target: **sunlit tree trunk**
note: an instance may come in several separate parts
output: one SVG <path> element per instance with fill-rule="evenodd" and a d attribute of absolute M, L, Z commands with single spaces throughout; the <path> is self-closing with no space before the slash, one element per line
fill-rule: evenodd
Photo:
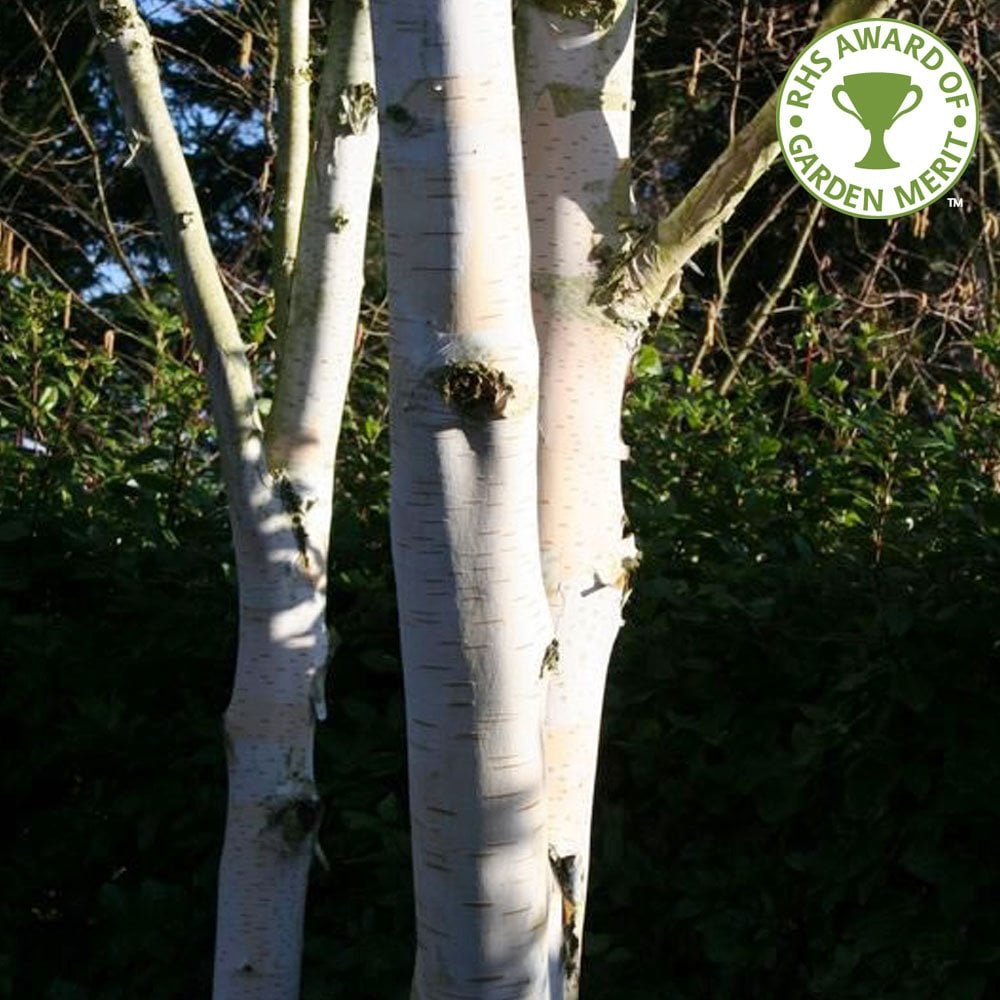
<path fill-rule="evenodd" d="M 677 209 L 651 227 L 642 227 L 634 216 L 630 192 L 630 129 L 636 0 L 521 0 L 518 6 L 518 51 L 527 196 L 531 223 L 533 306 L 540 347 L 539 496 L 540 542 L 545 583 L 558 645 L 547 694 L 544 735 L 548 833 L 553 871 L 548 940 L 551 998 L 565 1000 L 578 997 L 589 864 L 591 818 L 603 696 L 608 663 L 638 552 L 624 524 L 619 465 L 629 454 L 620 437 L 621 404 L 630 360 L 649 321 L 677 292 L 681 266 L 714 235 L 777 155 L 774 103 L 770 101 L 736 138 Z M 843 20 L 883 13 L 888 0 L 839 0 L 828 12 L 821 31 Z"/>
<path fill-rule="evenodd" d="M 681 266 L 715 234 L 777 154 L 773 99 L 750 121 L 675 209 L 642 234 L 629 232 L 628 157 L 635 0 L 520 0 L 521 118 L 519 123 L 510 4 L 497 0 L 380 0 L 375 8 L 387 255 L 391 304 L 392 529 L 406 689 L 412 833 L 418 932 L 413 997 L 565 1000 L 578 996 L 595 768 L 605 674 L 637 552 L 623 524 L 619 466 L 626 454 L 619 432 L 621 393 L 631 356 L 648 319 L 675 287 Z M 312 765 L 313 727 L 324 711 L 326 572 L 334 461 L 360 293 L 366 214 L 375 143 L 371 43 L 365 2 L 333 0 L 329 51 L 311 136 L 305 134 L 307 89 L 295 77 L 284 147 L 291 205 L 302 191 L 304 213 L 287 212 L 276 240 L 278 286 L 287 285 L 288 322 L 279 321 L 279 381 L 265 438 L 245 349 L 218 272 L 178 139 L 163 100 L 151 40 L 132 0 L 88 0 L 126 119 L 128 141 L 145 177 L 207 373 L 237 556 L 241 626 L 237 673 L 226 721 L 231 790 L 220 876 L 215 999 L 293 1000 L 298 994 L 305 888 L 319 810 Z M 892 0 L 836 0 L 820 27 L 885 12 Z M 304 5 L 284 7 L 291 64 L 301 65 Z M 302 179 L 303 142 L 311 157 Z"/>
<path fill-rule="evenodd" d="M 335 0 L 331 7 L 331 44 L 312 141 L 301 107 L 292 119 L 299 134 L 286 138 L 286 149 L 311 148 L 304 220 L 287 217 L 279 244 L 297 230 L 301 269 L 292 279 L 288 327 L 279 346 L 280 374 L 266 442 L 245 350 L 217 268 L 178 139 L 163 98 L 150 36 L 132 0 L 92 0 L 92 12 L 125 116 L 129 140 L 146 177 L 179 286 L 206 367 L 231 518 L 239 586 L 239 646 L 232 698 L 224 716 L 230 795 L 220 870 L 214 986 L 215 1000 L 292 1000 L 298 998 L 305 894 L 319 812 L 312 760 L 314 723 L 325 714 L 323 679 L 329 652 L 326 624 L 326 571 L 335 455 L 361 291 L 365 227 L 376 142 L 371 42 L 367 8 L 353 0 Z"/>
<path fill-rule="evenodd" d="M 412 842 L 417 914 L 417 953 L 412 992 L 417 999 L 547 997 L 545 942 L 548 864 L 541 726 L 545 680 L 542 666 L 552 635 L 540 568 L 536 509 L 537 353 L 530 306 L 528 244 L 509 5 L 491 0 L 383 0 L 374 6 L 391 321 L 392 530 L 406 691 Z"/>
<path fill-rule="evenodd" d="M 297 998 L 306 888 L 319 812 L 312 757 L 314 724 L 326 716 L 324 681 L 331 648 L 326 625 L 326 584 L 336 448 L 349 375 L 361 293 L 368 208 L 377 141 L 374 113 L 374 72 L 368 9 L 352 0 L 336 0 L 330 7 L 329 45 L 313 129 L 286 328 L 279 342 L 279 378 L 264 440 L 269 479 L 283 509 L 273 524 L 291 528 L 293 548 L 262 524 L 267 554 L 263 565 L 248 559 L 240 564 L 241 634 L 234 692 L 225 717 L 230 769 L 229 808 L 220 874 L 215 973 L 215 1000 Z"/>
<path fill-rule="evenodd" d="M 541 555 L 558 648 L 550 673 L 544 728 L 549 841 L 552 857 L 549 944 L 551 998 L 561 1000 L 578 996 L 589 861 L 591 816 L 605 678 L 636 553 L 633 539 L 624 529 L 620 466 L 627 453 L 620 438 L 620 417 L 625 378 L 641 329 L 616 322 L 599 303 L 602 254 L 619 251 L 631 214 L 629 195 L 629 148 L 635 3 L 610 3 L 595 14 L 595 5 L 523 1 L 519 7 L 519 66 L 526 179 L 531 226 L 533 302 L 541 356 L 539 498 Z"/>

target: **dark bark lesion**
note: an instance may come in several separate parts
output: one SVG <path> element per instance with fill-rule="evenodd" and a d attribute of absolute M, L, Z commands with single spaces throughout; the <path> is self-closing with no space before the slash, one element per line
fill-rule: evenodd
<path fill-rule="evenodd" d="M 477 420 L 494 420 L 504 418 L 508 402 L 514 394 L 514 388 L 505 373 L 480 362 L 450 364 L 439 370 L 436 375 L 437 387 L 443 400 L 465 417 Z"/>
<path fill-rule="evenodd" d="M 347 85 L 340 93 L 340 104 L 337 115 L 339 134 L 350 134 L 357 135 L 363 132 L 377 107 L 377 99 L 374 87 L 369 82 Z"/>
<path fill-rule="evenodd" d="M 277 832 L 285 849 L 294 852 L 313 839 L 318 831 L 322 816 L 322 802 L 316 794 L 304 793 L 274 806 L 269 815 L 268 824 L 269 828 Z"/>
<path fill-rule="evenodd" d="M 309 540 L 304 524 L 305 515 L 309 505 L 302 497 L 289 478 L 283 471 L 279 471 L 274 477 L 276 492 L 284 510 L 291 518 L 293 535 L 296 541 L 296 545 L 305 566 L 309 567 Z"/>
<path fill-rule="evenodd" d="M 553 638 L 546 648 L 543 657 L 540 673 L 540 677 L 544 677 L 548 673 L 557 671 L 559 663 L 559 643 L 557 638 Z"/>
<path fill-rule="evenodd" d="M 561 959 L 567 982 L 572 983 L 578 982 L 580 969 L 580 938 L 578 926 L 580 895 L 580 876 L 577 855 L 560 856 L 554 847 L 549 845 L 549 862 L 562 896 L 562 922 L 563 938 L 561 952 Z"/>
<path fill-rule="evenodd" d="M 131 25 L 132 15 L 128 7 L 117 0 L 93 0 L 91 7 L 98 32 L 103 38 L 108 40 L 116 38 Z"/>

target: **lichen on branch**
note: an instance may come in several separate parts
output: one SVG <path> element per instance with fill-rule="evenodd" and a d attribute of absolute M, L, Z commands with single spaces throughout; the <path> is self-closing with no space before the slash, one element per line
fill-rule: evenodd
<path fill-rule="evenodd" d="M 108 39 L 115 38 L 131 25 L 131 14 L 128 8 L 116 0 L 99 0 L 94 6 L 96 23 L 98 30 L 102 36 Z"/>

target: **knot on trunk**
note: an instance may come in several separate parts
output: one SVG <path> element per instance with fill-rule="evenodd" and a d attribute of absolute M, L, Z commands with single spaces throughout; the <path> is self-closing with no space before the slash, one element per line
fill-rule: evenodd
<path fill-rule="evenodd" d="M 578 929 L 579 908 L 581 901 L 581 881 L 577 855 L 560 855 L 554 846 L 550 845 L 549 850 L 550 865 L 562 898 L 562 917 L 563 939 L 561 957 L 567 980 L 571 983 L 575 983 L 579 975 L 579 962 L 580 940 Z"/>
<path fill-rule="evenodd" d="M 269 811 L 268 828 L 278 834 L 282 846 L 285 851 L 293 853 L 299 850 L 312 839 L 318 830 L 322 814 L 322 802 L 314 791 L 305 791 L 292 798 L 275 803 Z"/>
<path fill-rule="evenodd" d="M 540 673 L 540 677 L 544 677 L 546 673 L 558 671 L 559 657 L 559 643 L 557 638 L 553 638 L 544 651 Z"/>
<path fill-rule="evenodd" d="M 130 26 L 131 20 L 131 14 L 128 8 L 117 0 L 99 0 L 95 9 L 95 18 L 98 31 L 106 39 L 114 39 Z"/>
<path fill-rule="evenodd" d="M 449 364 L 437 373 L 437 383 L 442 399 L 465 417 L 478 420 L 493 420 L 503 418 L 508 401 L 514 394 L 514 388 L 502 371 L 495 370 L 480 362 Z"/>
<path fill-rule="evenodd" d="M 655 221 L 630 217 L 620 224 L 617 232 L 601 240 L 594 248 L 591 256 L 599 268 L 591 299 L 614 322 L 636 336 L 641 336 L 649 326 L 651 315 L 666 316 L 675 303 L 680 287 L 680 273 L 674 274 L 655 302 L 649 301 L 644 293 L 644 276 L 655 264 L 660 254 Z"/>
<path fill-rule="evenodd" d="M 309 567 L 309 541 L 305 526 L 305 516 L 314 501 L 303 497 L 299 491 L 283 470 L 277 470 L 273 475 L 275 489 L 284 510 L 290 517 L 292 532 L 304 566 Z"/>
<path fill-rule="evenodd" d="M 340 106 L 337 115 L 337 122 L 340 127 L 339 134 L 359 134 L 363 132 L 376 109 L 376 92 L 369 82 L 347 85 L 339 95 Z"/>

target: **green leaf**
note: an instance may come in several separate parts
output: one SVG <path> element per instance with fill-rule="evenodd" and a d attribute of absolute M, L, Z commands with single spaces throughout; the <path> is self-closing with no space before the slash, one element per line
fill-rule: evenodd
<path fill-rule="evenodd" d="M 46 385 L 39 395 L 37 407 L 44 412 L 49 412 L 58 404 L 59 394 L 58 389 L 53 385 Z"/>
<path fill-rule="evenodd" d="M 782 449 L 783 445 L 781 440 L 775 437 L 769 436 L 762 436 L 758 442 L 758 448 L 762 458 L 766 460 L 770 460 L 776 457 Z"/>
<path fill-rule="evenodd" d="M 839 365 L 837 360 L 817 363 L 812 368 L 809 379 L 809 384 L 815 389 L 821 388 L 827 384 L 835 374 Z"/>
<path fill-rule="evenodd" d="M 632 371 L 635 378 L 640 379 L 661 377 L 663 373 L 662 361 L 658 350 L 651 344 L 643 344 L 632 359 Z"/>

